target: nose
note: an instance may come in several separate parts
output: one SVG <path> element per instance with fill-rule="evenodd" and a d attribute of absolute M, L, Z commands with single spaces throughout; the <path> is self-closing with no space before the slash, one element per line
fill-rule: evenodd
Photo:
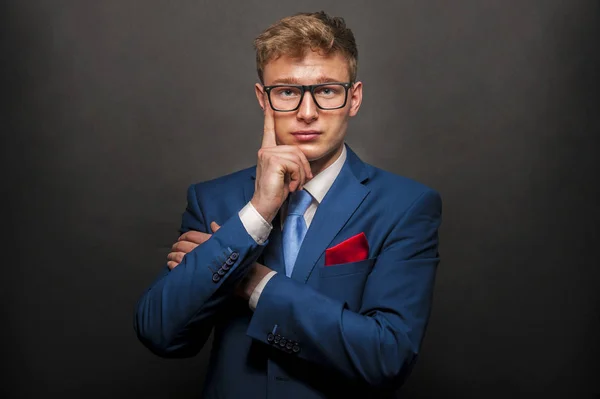
<path fill-rule="evenodd" d="M 301 101 L 300 106 L 297 111 L 297 119 L 305 122 L 306 123 L 310 123 L 318 118 L 318 108 L 314 101 L 313 97 L 309 91 L 306 91 Z"/>

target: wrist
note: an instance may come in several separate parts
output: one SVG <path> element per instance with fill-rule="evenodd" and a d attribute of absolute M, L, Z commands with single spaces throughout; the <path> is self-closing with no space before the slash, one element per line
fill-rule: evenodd
<path fill-rule="evenodd" d="M 250 300 L 250 299 L 256 288 L 260 282 L 254 271 L 251 271 L 240 283 L 238 289 L 238 295 L 246 301 Z"/>
<path fill-rule="evenodd" d="M 243 294 L 243 298 L 247 301 L 250 299 L 255 289 L 258 284 L 259 283 L 255 281 L 245 285 Z"/>
<path fill-rule="evenodd" d="M 263 218 L 266 221 L 270 224 L 271 224 L 277 213 L 279 209 L 280 208 L 274 209 L 272 208 L 274 207 L 266 207 L 262 205 L 260 201 L 253 197 L 250 202 L 256 210 Z"/>
<path fill-rule="evenodd" d="M 249 300 L 256 288 L 261 282 L 266 275 L 273 271 L 269 268 L 256 262 L 255 262 L 246 275 L 242 280 L 238 286 L 236 290 L 237 295 L 241 296 L 244 300 Z"/>

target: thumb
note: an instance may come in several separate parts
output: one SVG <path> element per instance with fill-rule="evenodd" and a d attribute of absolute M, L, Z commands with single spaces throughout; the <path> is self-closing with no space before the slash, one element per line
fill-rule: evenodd
<path fill-rule="evenodd" d="M 213 221 L 213 223 L 212 221 L 210 225 L 212 232 L 213 230 L 213 233 L 219 230 L 221 226 L 217 224 L 217 223 Z"/>

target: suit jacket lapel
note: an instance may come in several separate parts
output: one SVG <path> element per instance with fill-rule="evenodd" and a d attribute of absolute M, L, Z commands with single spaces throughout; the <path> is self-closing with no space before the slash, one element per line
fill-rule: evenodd
<path fill-rule="evenodd" d="M 368 177 L 364 163 L 347 147 L 348 152 L 346 161 L 339 174 L 318 208 L 301 246 L 291 278 L 302 283 L 306 282 L 317 262 L 338 233 L 363 201 L 368 194 L 370 190 L 362 184 Z"/>

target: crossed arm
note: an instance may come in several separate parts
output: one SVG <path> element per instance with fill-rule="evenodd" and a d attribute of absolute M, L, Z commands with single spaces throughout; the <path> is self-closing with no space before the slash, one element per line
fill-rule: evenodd
<path fill-rule="evenodd" d="M 345 375 L 378 387 L 397 385 L 409 372 L 418 354 L 430 312 L 435 272 L 438 262 L 438 231 L 441 215 L 441 202 L 437 193 L 429 190 L 416 199 L 390 234 L 377 258 L 365 284 L 361 308 L 352 312 L 344 302 L 333 299 L 307 285 L 296 282 L 281 274 L 275 275 L 265 286 L 246 333 L 256 340 L 269 344 L 269 334 L 274 331 L 298 343 L 300 350 L 289 354 L 333 368 Z M 248 283 L 256 271 L 255 282 L 262 278 L 256 260 L 265 246 L 256 243 L 247 233 L 236 214 L 219 228 L 213 225 L 212 236 L 193 247 L 172 270 L 167 269 L 143 296 L 138 305 L 136 316 L 136 329 L 141 340 L 158 355 L 178 357 L 192 356 L 201 348 L 208 336 L 220 304 L 230 295 L 250 296 L 252 284 Z M 187 230 L 205 231 L 205 226 L 195 198 L 190 198 L 191 204 L 183 218 Z M 216 284 L 211 279 L 212 271 L 206 267 L 230 258 L 232 253 L 238 253 L 237 259 L 224 278 Z M 183 235 L 182 242 L 198 234 L 190 232 Z M 182 249 L 185 244 L 178 244 L 174 249 Z"/>
<path fill-rule="evenodd" d="M 181 262 L 186 254 L 205 242 L 213 236 L 211 234 L 198 231 L 190 230 L 180 236 L 177 242 L 172 246 L 171 251 L 167 257 L 167 267 L 171 270 L 178 266 Z M 255 292 L 256 288 L 266 275 L 273 271 L 270 268 L 255 261 L 254 264 L 249 268 L 247 273 L 237 284 L 233 293 L 241 298 L 248 301 Z M 213 221 L 210 225 L 213 234 L 220 229 L 220 225 Z"/>

